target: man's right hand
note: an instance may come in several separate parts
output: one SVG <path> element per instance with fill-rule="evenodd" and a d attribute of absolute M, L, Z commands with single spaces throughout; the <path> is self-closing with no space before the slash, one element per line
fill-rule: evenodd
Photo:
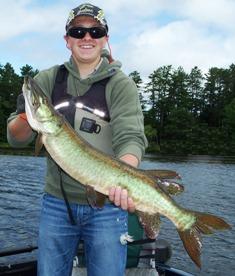
<path fill-rule="evenodd" d="M 19 116 L 17 116 L 12 120 L 8 123 L 8 129 L 10 134 L 15 139 L 21 142 L 23 142 L 29 139 L 32 134 L 32 130 L 28 122 L 27 117 L 25 111 L 25 102 L 23 94 L 22 93 L 17 97 L 16 114 Z"/>

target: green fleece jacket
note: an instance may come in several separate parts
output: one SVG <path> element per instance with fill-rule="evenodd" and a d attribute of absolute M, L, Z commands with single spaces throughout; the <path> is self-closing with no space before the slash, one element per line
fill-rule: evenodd
<path fill-rule="evenodd" d="M 112 133 L 112 145 L 114 153 L 117 158 L 129 153 L 135 155 L 140 161 L 147 145 L 147 141 L 144 132 L 143 117 L 139 101 L 137 90 L 135 83 L 120 70 L 121 63 L 117 61 L 109 64 L 104 52 L 102 63 L 97 70 L 85 79 L 81 79 L 76 64 L 71 56 L 70 61 L 64 63 L 69 72 L 67 84 L 67 92 L 74 96 L 82 95 L 86 93 L 92 84 L 96 81 L 111 77 L 106 86 L 106 99 L 110 114 L 110 121 Z M 62 172 L 62 180 L 65 191 L 70 202 L 85 204 L 87 203 L 84 187 L 66 174 Z M 51 158 L 47 158 L 47 171 L 45 191 L 60 198 L 63 198 L 60 187 L 60 175 L 57 166 Z M 56 75 L 59 65 L 56 65 L 49 69 L 40 72 L 35 78 L 46 95 L 51 96 L 54 85 Z M 35 133 L 30 139 L 24 143 L 20 143 L 13 138 L 8 131 L 8 142 L 14 147 L 24 147 L 34 139 Z M 15 118 L 16 113 L 12 113 L 8 119 L 8 122 Z"/>

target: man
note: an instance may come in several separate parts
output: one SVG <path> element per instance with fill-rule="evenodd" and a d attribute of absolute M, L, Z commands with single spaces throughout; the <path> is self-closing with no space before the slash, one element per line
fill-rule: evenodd
<path fill-rule="evenodd" d="M 70 12 L 66 25 L 66 33 L 64 37 L 67 47 L 71 52 L 71 58 L 61 66 L 55 66 L 47 70 L 41 71 L 35 78 L 45 93 L 51 100 L 56 109 L 63 114 L 75 130 L 90 143 L 99 149 L 118 158 L 129 165 L 137 167 L 140 161 L 147 143 L 144 135 L 143 120 L 136 85 L 120 69 L 121 65 L 119 61 L 114 61 L 104 48 L 108 42 L 108 26 L 102 9 L 90 4 L 82 4 Z M 39 234 L 38 275 L 48 275 L 65 276 L 71 274 L 73 257 L 75 256 L 80 239 L 84 241 L 84 245 L 88 275 L 93 276 L 109 275 L 116 276 L 124 275 L 126 258 L 126 246 L 122 239 L 127 232 L 127 211 L 133 212 L 135 207 L 132 199 L 128 197 L 127 190 L 116 187 L 112 187 L 109 192 L 109 200 L 106 199 L 104 206 L 102 196 L 93 191 L 89 191 L 61 170 L 49 156 L 47 162 L 47 173 L 45 191 L 43 198 Z M 28 124 L 25 114 L 22 96 L 18 98 L 17 111 L 11 115 L 8 121 L 8 142 L 14 146 L 24 146 L 33 140 L 35 135 Z"/>

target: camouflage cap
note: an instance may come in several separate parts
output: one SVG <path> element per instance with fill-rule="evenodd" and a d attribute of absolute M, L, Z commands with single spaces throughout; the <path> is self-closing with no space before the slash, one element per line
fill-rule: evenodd
<path fill-rule="evenodd" d="M 96 20 L 108 30 L 107 22 L 105 18 L 104 11 L 98 7 L 88 3 L 84 3 L 73 9 L 70 12 L 65 26 L 66 30 L 67 31 L 73 19 L 78 16 L 83 16 L 83 15 L 92 17 Z"/>

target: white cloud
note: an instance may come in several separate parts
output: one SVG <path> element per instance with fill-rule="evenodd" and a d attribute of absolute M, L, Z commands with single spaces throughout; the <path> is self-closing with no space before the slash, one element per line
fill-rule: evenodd
<path fill-rule="evenodd" d="M 225 30 L 226 31 L 230 31 L 234 32 L 235 16 L 234 17 L 235 5 L 235 0 L 194 0 L 186 1 L 188 0 L 183 0 L 182 3 L 183 8 L 177 9 L 177 13 L 201 24 L 207 24 L 214 27 Z"/>
<path fill-rule="evenodd" d="M 192 67 L 197 66 L 205 72 L 209 68 L 213 66 L 227 66 L 231 64 L 235 58 L 235 54 L 233 50 L 235 46 L 235 38 L 224 38 L 219 34 L 208 35 L 208 32 L 202 28 L 186 20 L 184 21 L 177 21 L 159 28 L 156 27 L 141 34 L 130 37 L 128 42 L 120 43 L 115 50 L 115 53 L 120 56 L 128 73 L 134 70 L 139 71 L 143 76 L 147 76 L 160 66 L 170 64 L 177 68 L 178 66 L 182 66 L 186 71 L 190 71 Z"/>
<path fill-rule="evenodd" d="M 38 6 L 32 6 L 33 1 L 27 0 L 17 0 L 19 1 L 11 0 L 5 1 L 1 0 L 0 3 L 1 7 L 0 12 L 0 41 L 5 41 L 5 40 L 13 38 L 17 36 L 26 34 L 31 32 L 36 33 L 40 32 L 45 33 L 53 33 L 58 32 L 65 29 L 64 28 L 67 14 L 64 13 L 68 9 L 64 4 L 53 5 L 48 7 Z"/>
<path fill-rule="evenodd" d="M 230 65 L 235 59 L 235 27 L 235 0 L 229 0 L 127 0 L 108 0 L 89 1 L 103 8 L 106 14 L 110 30 L 110 39 L 114 57 L 122 60 L 124 72 L 129 73 L 134 70 L 138 70 L 144 78 L 159 66 L 171 64 L 175 67 L 183 66 L 186 71 L 196 66 L 205 71 L 212 66 L 224 67 Z M 18 63 L 22 61 L 22 66 L 27 63 L 41 69 L 51 66 L 68 58 L 68 53 L 63 41 L 64 27 L 69 11 L 84 1 L 73 0 L 68 1 L 56 0 L 47 1 L 46 7 L 40 0 L 7 0 L 0 0 L 0 50 L 3 57 L 13 56 L 8 62 L 14 61 L 18 56 Z"/>

